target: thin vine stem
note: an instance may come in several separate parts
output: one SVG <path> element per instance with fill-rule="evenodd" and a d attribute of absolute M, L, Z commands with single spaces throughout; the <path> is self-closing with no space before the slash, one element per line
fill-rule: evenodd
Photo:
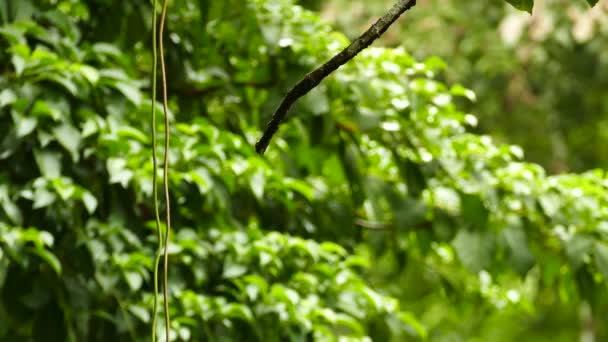
<path fill-rule="evenodd" d="M 163 245 L 163 236 L 161 230 L 161 226 L 158 201 L 158 180 L 157 174 L 158 164 L 156 151 L 157 143 L 157 139 L 156 102 L 157 70 L 158 59 L 157 52 L 157 32 L 156 28 L 157 22 L 157 11 L 156 0 L 152 0 L 153 11 L 152 28 L 152 45 L 153 53 L 151 109 L 152 141 L 152 150 L 153 172 L 152 180 L 153 184 L 153 196 L 155 217 L 156 229 L 158 236 L 158 243 L 154 265 L 154 292 L 153 309 L 152 332 L 152 341 L 156 342 L 156 335 L 158 316 L 158 301 L 159 297 L 158 284 L 158 272 Z"/>
<path fill-rule="evenodd" d="M 161 67 L 162 85 L 163 107 L 165 122 L 165 149 L 163 171 L 163 181 L 165 201 L 166 218 L 165 216 L 166 232 L 164 242 L 164 290 L 163 294 L 166 326 L 165 325 L 166 341 L 170 341 L 170 324 L 169 301 L 168 278 L 168 250 L 171 230 L 170 205 L 168 177 L 170 138 L 170 126 L 168 108 L 166 67 L 164 57 L 164 52 L 163 35 L 168 1 L 164 0 L 160 18 L 159 37 L 159 50 Z"/>

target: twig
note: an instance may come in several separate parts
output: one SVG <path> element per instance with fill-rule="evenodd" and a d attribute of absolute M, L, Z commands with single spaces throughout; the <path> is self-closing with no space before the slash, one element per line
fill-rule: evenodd
<path fill-rule="evenodd" d="M 327 76 L 353 58 L 364 49 L 368 47 L 372 42 L 378 38 L 406 11 L 415 6 L 417 0 L 398 0 L 388 12 L 377 21 L 366 31 L 356 39 L 347 47 L 318 68 L 307 74 L 288 92 L 273 115 L 261 139 L 257 142 L 255 146 L 257 153 L 262 154 L 265 152 L 273 136 L 277 131 L 280 124 L 286 116 L 289 109 L 298 99 L 306 94 L 320 83 Z"/>

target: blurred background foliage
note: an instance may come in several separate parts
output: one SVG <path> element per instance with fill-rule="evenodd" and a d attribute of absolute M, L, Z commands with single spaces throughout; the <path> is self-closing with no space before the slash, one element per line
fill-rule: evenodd
<path fill-rule="evenodd" d="M 526 152 L 526 159 L 540 163 L 551 173 L 586 170 L 596 167 L 607 168 L 608 162 L 607 155 L 608 99 L 604 93 L 608 86 L 608 52 L 605 47 L 608 39 L 608 1 L 602 0 L 592 10 L 582 1 L 558 0 L 536 0 L 533 16 L 516 10 L 509 5 L 486 1 L 468 1 L 463 3 L 450 0 L 429 0 L 419 2 L 416 10 L 400 21 L 382 39 L 386 46 L 403 46 L 416 58 L 439 56 L 448 61 L 449 67 L 443 76 L 448 82 L 461 82 L 474 90 L 478 96 L 478 102 L 464 109 L 477 113 L 480 120 L 478 132 L 490 133 L 501 141 L 519 144 Z M 327 2 L 311 1 L 311 5 L 323 11 L 323 17 L 334 23 L 351 38 L 356 36 L 389 6 L 393 1 L 334 0 Z"/>
<path fill-rule="evenodd" d="M 167 52 L 172 129 L 170 182 L 175 233 L 169 249 L 172 335 L 174 341 L 419 341 L 608 340 L 608 181 L 603 166 L 601 126 L 606 103 L 602 94 L 602 16 L 607 6 L 592 11 L 545 2 L 530 19 L 496 3 L 435 1 L 422 2 L 383 38 L 389 48 L 371 47 L 297 103 L 264 158 L 255 154 L 253 144 L 286 90 L 305 73 L 341 49 L 376 13 L 380 14 L 390 3 L 303 2 L 301 7 L 288 0 L 172 0 L 168 20 Z M 149 341 L 155 235 L 151 202 L 152 174 L 150 137 L 151 6 L 148 1 L 78 0 L 0 0 L 0 166 L 0 341 Z M 577 28 L 573 15 L 593 17 L 590 32 Z M 552 18 L 541 39 L 533 34 L 544 18 Z M 590 170 L 580 174 L 557 173 L 567 170 Z M 329 26 L 333 21 L 346 35 Z"/>

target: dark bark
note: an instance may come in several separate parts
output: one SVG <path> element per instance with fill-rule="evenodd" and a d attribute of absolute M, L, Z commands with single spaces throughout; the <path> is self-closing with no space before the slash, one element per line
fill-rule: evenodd
<path fill-rule="evenodd" d="M 255 146 L 257 153 L 262 154 L 265 152 L 272 138 L 277 131 L 281 123 L 285 118 L 290 108 L 298 99 L 306 94 L 320 83 L 323 79 L 353 58 L 359 53 L 370 45 L 378 38 L 406 11 L 415 6 L 417 0 L 398 0 L 388 12 L 377 21 L 366 31 L 356 39 L 347 47 L 318 68 L 307 74 L 288 92 L 273 115 L 261 139 L 257 142 Z"/>

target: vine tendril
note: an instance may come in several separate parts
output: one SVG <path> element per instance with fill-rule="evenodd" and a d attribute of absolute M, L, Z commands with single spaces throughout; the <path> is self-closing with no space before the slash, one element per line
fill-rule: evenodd
<path fill-rule="evenodd" d="M 166 341 L 170 341 L 170 324 L 169 301 L 168 278 L 168 249 L 170 238 L 171 228 L 170 221 L 170 203 L 168 179 L 170 136 L 170 125 L 168 113 L 167 80 L 164 53 L 163 35 L 168 1 L 163 0 L 163 5 L 161 13 L 159 31 L 159 48 L 162 82 L 163 108 L 165 123 L 165 149 L 163 171 L 163 181 L 165 201 L 166 218 L 165 216 L 166 232 L 164 242 L 164 286 L 163 293 L 166 327 L 165 325 Z"/>
<path fill-rule="evenodd" d="M 151 107 L 152 142 L 152 151 L 153 173 L 152 179 L 153 185 L 153 196 L 155 217 L 156 229 L 158 236 L 158 243 L 154 265 L 154 292 L 153 309 L 152 332 L 152 341 L 156 342 L 156 333 L 158 310 L 158 301 L 159 297 L 158 286 L 158 272 L 163 245 L 163 236 L 161 230 L 161 226 L 158 201 L 157 171 L 158 165 L 156 151 L 157 142 L 156 119 L 156 98 L 157 76 L 157 29 L 156 31 L 157 11 L 156 0 L 152 0 L 153 11 L 152 28 L 152 44 L 153 54 Z"/>

